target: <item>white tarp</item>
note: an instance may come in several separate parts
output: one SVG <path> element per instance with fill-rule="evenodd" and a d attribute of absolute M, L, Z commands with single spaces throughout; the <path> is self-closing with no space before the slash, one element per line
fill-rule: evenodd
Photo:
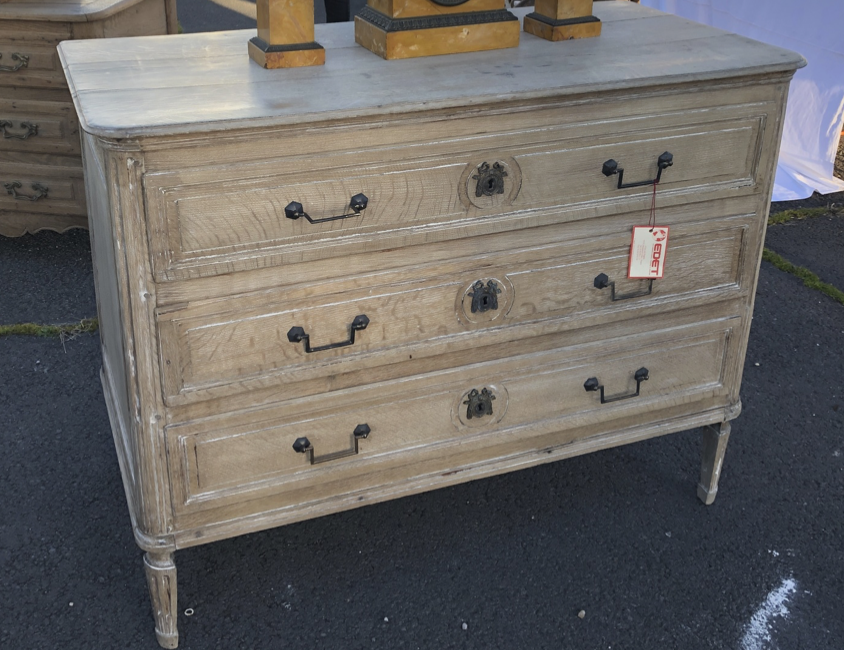
<path fill-rule="evenodd" d="M 833 176 L 834 161 L 844 120 L 844 0 L 679 0 L 640 0 L 642 4 L 699 22 L 798 52 L 807 59 L 808 65 L 797 72 L 791 84 L 781 149 L 772 200 L 793 200 L 809 197 L 814 190 L 824 194 L 844 190 L 844 183 Z"/>

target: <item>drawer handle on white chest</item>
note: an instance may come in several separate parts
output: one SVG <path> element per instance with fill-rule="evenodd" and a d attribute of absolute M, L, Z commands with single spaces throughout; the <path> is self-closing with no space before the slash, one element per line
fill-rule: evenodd
<path fill-rule="evenodd" d="M 23 68 L 28 68 L 29 56 L 18 53 L 12 53 L 11 58 L 14 61 L 19 61 L 16 65 L 12 66 L 0 65 L 0 71 L 5 72 L 15 72 Z M 2 54 L 0 52 L 0 59 L 2 58 Z"/>
<path fill-rule="evenodd" d="M 648 280 L 647 290 L 618 295 L 616 296 L 615 281 L 610 281 L 607 275 L 601 272 L 594 280 L 594 287 L 598 289 L 611 288 L 611 301 L 618 301 L 650 295 L 652 293 L 653 285 L 653 279 Z"/>
<path fill-rule="evenodd" d="M 12 195 L 15 199 L 20 200 L 37 201 L 48 196 L 49 188 L 38 183 L 33 183 L 31 186 L 35 193 L 34 195 L 30 196 L 18 193 L 17 189 L 22 187 L 22 183 L 18 181 L 14 181 L 9 183 L 5 183 L 4 186 L 8 194 Z"/>
<path fill-rule="evenodd" d="M 290 219 L 295 220 L 303 217 L 312 224 L 316 224 L 360 216 L 361 212 L 367 208 L 368 202 L 368 197 L 361 193 L 351 196 L 350 207 L 353 212 L 336 216 L 318 219 L 313 219 L 305 212 L 302 204 L 296 201 L 289 203 L 285 208 L 285 216 Z"/>
<path fill-rule="evenodd" d="M 622 189 L 656 184 L 660 183 L 662 171 L 668 167 L 673 165 L 673 155 L 669 152 L 665 152 L 659 156 L 657 161 L 658 167 L 657 175 L 654 179 L 624 184 L 623 179 L 624 169 L 620 167 L 618 162 L 613 159 L 609 159 L 603 163 L 602 172 L 607 177 L 617 174 L 618 178 L 617 188 Z"/>
<path fill-rule="evenodd" d="M 361 330 L 365 330 L 371 321 L 364 313 L 355 317 L 350 326 L 350 335 L 348 339 L 344 341 L 311 348 L 309 337 L 304 328 L 297 326 L 292 327 L 287 334 L 288 340 L 293 343 L 304 342 L 304 349 L 306 353 L 318 352 L 352 345 L 355 343 L 355 332 Z"/>
<path fill-rule="evenodd" d="M 38 125 L 27 122 L 22 122 L 20 127 L 26 131 L 21 134 L 14 134 L 7 131 L 8 128 L 13 128 L 13 123 L 3 119 L 0 123 L 0 129 L 2 129 L 4 139 L 16 139 L 25 140 L 31 136 L 34 136 L 38 134 Z"/>
<path fill-rule="evenodd" d="M 315 457 L 314 448 L 306 436 L 296 439 L 293 445 L 293 449 L 298 453 L 305 453 L 309 456 L 310 464 L 313 465 L 350 456 L 359 454 L 359 440 L 367 438 L 371 431 L 369 425 L 365 423 L 357 425 L 353 432 L 353 443 L 350 449 L 339 451 L 324 455 L 319 458 Z"/>
<path fill-rule="evenodd" d="M 635 371 L 634 378 L 636 381 L 636 389 L 635 393 L 622 394 L 608 397 L 605 397 L 604 386 L 600 384 L 597 378 L 593 377 L 586 380 L 584 387 L 587 392 L 600 391 L 600 400 L 601 404 L 614 402 L 640 396 L 640 383 L 649 379 L 649 372 L 647 368 L 643 367 Z"/>

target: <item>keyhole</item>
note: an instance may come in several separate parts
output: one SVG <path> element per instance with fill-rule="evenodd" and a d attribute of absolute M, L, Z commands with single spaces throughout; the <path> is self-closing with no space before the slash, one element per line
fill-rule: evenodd
<path fill-rule="evenodd" d="M 483 403 L 477 403 L 475 407 L 475 410 L 478 415 L 482 415 L 485 411 L 485 407 Z"/>
<path fill-rule="evenodd" d="M 481 300 L 482 307 L 486 308 L 489 304 L 489 296 L 483 296 Z"/>
<path fill-rule="evenodd" d="M 491 177 L 486 179 L 486 189 L 490 194 L 494 192 L 495 188 L 496 182 L 494 178 Z"/>

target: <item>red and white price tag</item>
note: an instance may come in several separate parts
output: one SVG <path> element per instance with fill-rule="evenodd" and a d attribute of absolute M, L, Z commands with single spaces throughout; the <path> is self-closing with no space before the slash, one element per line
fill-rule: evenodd
<path fill-rule="evenodd" d="M 664 267 L 668 242 L 669 226 L 635 226 L 633 230 L 629 259 L 628 278 L 633 279 L 659 279 L 663 278 Z"/>

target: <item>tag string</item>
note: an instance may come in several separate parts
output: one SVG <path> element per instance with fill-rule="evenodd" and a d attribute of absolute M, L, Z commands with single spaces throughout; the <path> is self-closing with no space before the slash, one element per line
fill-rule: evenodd
<path fill-rule="evenodd" d="M 656 193 L 658 181 L 654 179 L 653 186 L 652 200 L 649 220 L 648 224 L 650 228 L 649 232 L 653 232 L 656 225 Z"/>

